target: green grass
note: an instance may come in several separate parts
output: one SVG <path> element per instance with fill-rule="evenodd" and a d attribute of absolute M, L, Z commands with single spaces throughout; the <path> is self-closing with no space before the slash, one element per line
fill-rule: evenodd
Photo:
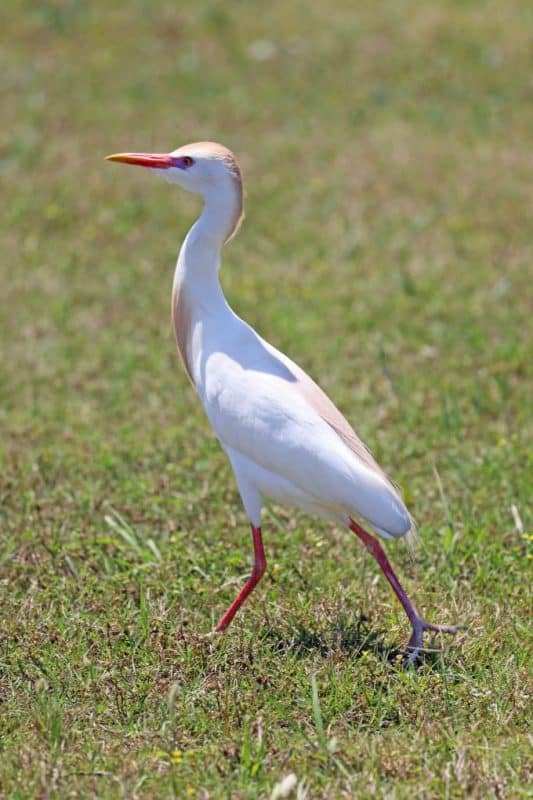
<path fill-rule="evenodd" d="M 528 794 L 527 714 L 531 656 L 527 502 L 531 495 L 528 430 L 531 261 L 531 12 L 526 3 L 388 0 L 380 3 L 106 2 L 9 2 L 2 4 L 2 158 L 4 247 L 1 262 L 0 439 L 0 794 L 12 798 L 270 798 L 275 783 L 295 772 L 301 798 L 516 798 Z M 318 378 L 404 490 L 425 542 L 413 563 L 400 542 L 387 549 L 429 619 L 468 625 L 455 640 L 430 640 L 435 649 L 417 670 L 404 671 L 386 657 L 407 637 L 406 619 L 363 548 L 346 532 L 276 507 L 263 519 L 269 572 L 225 637 L 213 641 L 202 638 L 242 584 L 252 555 L 249 534 L 232 475 L 180 367 L 169 322 L 169 292 L 177 246 L 198 210 L 196 199 L 143 173 L 103 162 L 105 154 L 122 150 L 164 150 L 204 137 L 218 139 L 237 151 L 246 177 L 248 217 L 239 236 L 224 252 L 223 282 L 230 302 L 256 328 Z"/>

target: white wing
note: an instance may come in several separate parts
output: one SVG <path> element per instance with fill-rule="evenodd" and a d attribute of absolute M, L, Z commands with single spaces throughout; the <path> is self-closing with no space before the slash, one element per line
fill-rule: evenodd
<path fill-rule="evenodd" d="M 236 319 L 230 335 L 216 337 L 217 345 L 211 351 L 203 341 L 202 362 L 198 370 L 197 387 L 208 417 L 223 445 L 269 473 L 291 483 L 307 497 L 310 506 L 337 507 L 339 514 L 359 514 L 381 530 L 394 536 L 402 535 L 409 530 L 411 522 L 401 498 L 343 416 L 317 385 L 294 363 L 263 340 L 242 321 Z"/>

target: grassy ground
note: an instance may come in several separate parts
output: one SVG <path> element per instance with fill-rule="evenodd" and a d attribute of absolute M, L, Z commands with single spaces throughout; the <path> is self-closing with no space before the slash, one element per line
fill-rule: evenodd
<path fill-rule="evenodd" d="M 277 781 L 294 772 L 299 783 L 293 798 L 515 798 L 527 794 L 528 611 L 527 459 L 528 293 L 531 286 L 531 66 L 528 62 L 531 10 L 525 2 L 273 2 L 9 2 L 2 4 L 2 154 L 4 253 L 1 262 L 1 496 L 0 787 L 4 797 L 269 798 Z M 246 179 L 248 220 L 225 254 L 224 287 L 237 311 L 320 380 L 405 491 L 425 543 L 413 563 L 401 543 L 388 550 L 428 618 L 469 625 L 455 641 L 437 641 L 420 669 L 405 672 L 387 658 L 407 635 L 406 622 L 385 583 L 353 536 L 327 525 L 275 507 L 263 520 L 269 566 L 266 578 L 224 639 L 200 639 L 243 583 L 252 550 L 232 475 L 179 366 L 169 322 L 169 291 L 177 245 L 199 209 L 194 199 L 141 172 L 103 162 L 103 155 L 122 150 L 164 150 L 203 137 L 222 141 L 239 153 Z"/>

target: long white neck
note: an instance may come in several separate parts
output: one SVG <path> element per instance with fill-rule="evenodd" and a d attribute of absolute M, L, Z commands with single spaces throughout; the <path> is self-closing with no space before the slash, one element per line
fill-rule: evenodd
<path fill-rule="evenodd" d="M 197 285 L 209 290 L 211 284 L 219 282 L 217 276 L 220 263 L 220 252 L 225 242 L 235 234 L 242 217 L 242 188 L 240 184 L 230 179 L 227 184 L 219 188 L 215 187 L 206 192 L 204 199 L 204 207 L 202 213 L 190 230 L 181 248 L 176 269 L 175 282 L 184 283 L 192 289 Z"/>
<path fill-rule="evenodd" d="M 206 194 L 204 208 L 199 218 L 191 228 L 181 247 L 175 272 L 172 297 L 172 313 L 178 348 L 188 375 L 193 380 L 192 359 L 193 330 L 196 323 L 209 317 L 225 313 L 231 313 L 222 291 L 218 276 L 220 264 L 220 253 L 224 244 L 235 232 L 242 216 L 242 189 L 233 183 L 221 190 L 214 190 Z"/>

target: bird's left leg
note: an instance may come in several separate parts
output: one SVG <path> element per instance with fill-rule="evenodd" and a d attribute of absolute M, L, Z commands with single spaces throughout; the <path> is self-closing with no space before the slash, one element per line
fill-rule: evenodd
<path fill-rule="evenodd" d="M 351 518 L 348 526 L 358 537 L 376 560 L 393 589 L 404 609 L 411 623 L 413 632 L 404 651 L 407 664 L 414 663 L 423 649 L 423 635 L 425 630 L 451 634 L 456 634 L 458 630 L 457 626 L 440 625 L 428 622 L 421 616 L 405 592 L 394 572 L 390 563 L 381 545 L 377 539 L 368 533 Z"/>
<path fill-rule="evenodd" d="M 262 539 L 261 528 L 251 525 L 254 551 L 254 562 L 252 572 L 250 576 L 230 606 L 220 619 L 213 632 L 218 633 L 224 631 L 232 621 L 237 611 L 262 578 L 266 569 L 266 561 Z"/>

